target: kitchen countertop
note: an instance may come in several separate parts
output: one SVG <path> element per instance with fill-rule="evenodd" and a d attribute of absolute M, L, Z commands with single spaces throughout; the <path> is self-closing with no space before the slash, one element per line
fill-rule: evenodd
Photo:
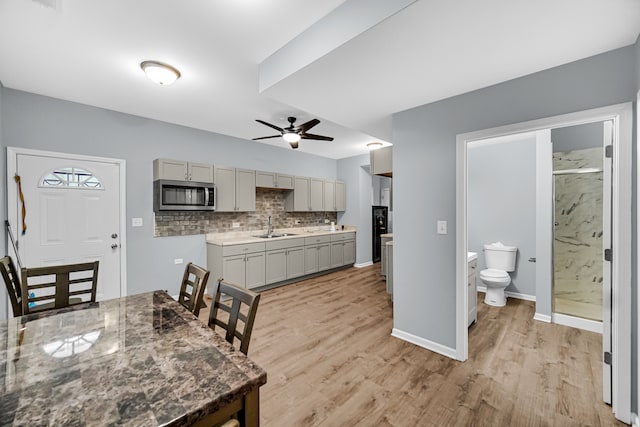
<path fill-rule="evenodd" d="M 468 252 L 468 254 L 467 261 L 469 262 L 474 260 L 477 259 L 477 253 L 475 252 Z"/>
<path fill-rule="evenodd" d="M 288 234 L 290 235 L 273 238 L 261 238 L 256 236 L 262 234 L 266 234 L 266 230 L 259 230 L 239 232 L 215 233 L 210 233 L 206 235 L 206 243 L 212 244 L 220 246 L 231 245 L 266 242 L 270 241 L 309 237 L 331 234 L 351 233 L 356 232 L 356 227 L 346 225 L 343 231 L 340 226 L 336 226 L 338 230 L 331 231 L 329 226 L 324 227 L 312 227 L 282 228 L 273 229 L 275 234 Z"/>
<path fill-rule="evenodd" d="M 381 234 L 380 237 L 383 238 L 393 238 L 393 233 L 387 233 L 385 234 Z"/>

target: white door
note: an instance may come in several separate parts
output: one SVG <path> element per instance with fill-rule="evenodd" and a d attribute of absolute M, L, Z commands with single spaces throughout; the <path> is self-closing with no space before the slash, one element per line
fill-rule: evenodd
<path fill-rule="evenodd" d="M 22 206 L 15 188 L 9 192 L 9 219 L 19 242 L 19 253 L 24 267 L 33 267 L 77 263 L 99 260 L 97 300 L 121 297 L 121 266 L 120 247 L 121 239 L 120 216 L 121 199 L 120 180 L 120 163 L 74 159 L 62 154 L 18 151 L 14 158 L 8 157 L 8 172 L 19 174 L 24 196 L 26 232 L 22 235 Z M 12 177 L 8 177 L 8 186 L 16 186 Z"/>
<path fill-rule="evenodd" d="M 612 276 L 612 265 L 610 256 L 606 253 L 602 255 L 604 259 L 603 266 L 602 307 L 603 347 L 603 399 L 607 404 L 612 404 L 612 363 L 611 359 L 612 345 L 612 284 L 611 280 Z M 611 234 L 612 220 L 612 171 L 613 165 L 612 158 L 605 155 L 603 162 L 603 237 L 602 245 L 605 250 L 612 248 L 612 238 Z M 613 121 L 609 120 L 604 122 L 604 149 L 606 154 L 607 147 L 613 148 Z"/>

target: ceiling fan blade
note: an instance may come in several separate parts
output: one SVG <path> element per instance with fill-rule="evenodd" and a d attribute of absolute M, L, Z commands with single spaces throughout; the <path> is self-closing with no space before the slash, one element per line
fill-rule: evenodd
<path fill-rule="evenodd" d="M 316 119 L 313 119 L 301 125 L 296 128 L 296 131 L 303 133 L 320 123 L 320 120 Z"/>
<path fill-rule="evenodd" d="M 269 136 L 254 138 L 251 140 L 258 140 L 274 138 L 280 138 L 283 136 L 281 135 L 272 135 L 274 136 Z"/>
<path fill-rule="evenodd" d="M 297 142 L 291 142 L 290 144 L 292 148 L 293 149 L 297 149 L 299 145 L 299 143 Z"/>
<path fill-rule="evenodd" d="M 325 136 L 312 134 L 306 133 L 305 133 L 301 135 L 301 139 L 324 140 L 322 141 L 333 141 L 334 139 L 333 137 L 329 137 Z"/>
<path fill-rule="evenodd" d="M 262 120 L 256 119 L 256 121 L 262 124 L 272 128 L 279 131 L 280 132 L 284 132 L 284 130 L 283 129 L 279 127 L 269 123 Z"/>

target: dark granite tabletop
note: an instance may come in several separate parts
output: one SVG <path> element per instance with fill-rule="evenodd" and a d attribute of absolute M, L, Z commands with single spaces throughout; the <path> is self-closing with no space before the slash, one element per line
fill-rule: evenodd
<path fill-rule="evenodd" d="M 217 410 L 266 382 L 266 372 L 229 344 L 164 292 L 156 291 L 92 304 L 78 309 L 64 309 L 49 313 L 24 316 L 0 322 L 0 426 L 88 426 L 119 425 L 142 426 L 171 425 L 179 426 L 188 425 Z"/>

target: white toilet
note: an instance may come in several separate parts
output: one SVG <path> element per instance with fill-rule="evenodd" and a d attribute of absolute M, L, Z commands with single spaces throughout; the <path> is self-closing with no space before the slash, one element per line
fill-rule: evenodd
<path fill-rule="evenodd" d="M 500 242 L 489 244 L 484 244 L 485 263 L 487 268 L 481 271 L 479 275 L 481 281 L 486 287 L 486 293 L 484 301 L 488 305 L 500 307 L 506 305 L 505 288 L 511 283 L 511 278 L 508 272 L 514 271 L 515 267 L 517 248 L 513 246 L 506 246 Z"/>

